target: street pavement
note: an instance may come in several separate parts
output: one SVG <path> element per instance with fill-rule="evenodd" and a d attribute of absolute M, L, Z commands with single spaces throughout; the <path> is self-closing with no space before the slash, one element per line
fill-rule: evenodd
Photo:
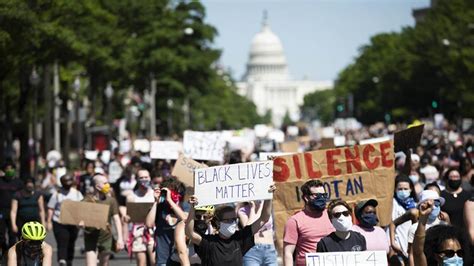
<path fill-rule="evenodd" d="M 86 263 L 85 258 L 85 254 L 81 254 L 81 250 L 84 246 L 84 240 L 82 236 L 82 232 L 80 232 L 77 241 L 76 239 L 75 252 L 75 257 L 72 265 L 85 265 Z M 110 261 L 110 265 L 114 266 L 135 265 L 135 260 L 130 260 L 126 251 L 121 251 L 121 252 L 114 254 L 114 259 Z M 52 231 L 47 235 L 46 242 L 53 247 L 53 265 L 58 265 L 57 260 L 57 246 Z"/>

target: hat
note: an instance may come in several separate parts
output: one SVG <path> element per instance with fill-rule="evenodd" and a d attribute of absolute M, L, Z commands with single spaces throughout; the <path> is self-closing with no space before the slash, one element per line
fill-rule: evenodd
<path fill-rule="evenodd" d="M 439 177 L 439 173 L 435 166 L 429 165 L 428 165 L 420 169 L 420 172 L 425 175 L 426 178 L 429 179 L 434 179 Z"/>
<path fill-rule="evenodd" d="M 411 154 L 411 161 L 416 162 L 420 162 L 420 156 L 416 154 Z"/>
<path fill-rule="evenodd" d="M 423 190 L 420 194 L 419 201 L 418 205 L 428 200 L 439 200 L 441 204 L 441 206 L 444 205 L 445 201 L 446 200 L 442 197 L 440 197 L 438 193 L 432 190 Z"/>
<path fill-rule="evenodd" d="M 370 206 L 377 207 L 378 203 L 377 200 L 373 199 L 369 199 L 369 200 L 360 201 L 360 202 L 356 204 L 356 206 L 355 211 L 356 215 L 363 210 L 366 206 Z"/>

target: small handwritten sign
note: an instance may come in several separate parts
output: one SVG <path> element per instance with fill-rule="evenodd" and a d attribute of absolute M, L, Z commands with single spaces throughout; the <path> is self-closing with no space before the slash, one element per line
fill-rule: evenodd
<path fill-rule="evenodd" d="M 384 266 L 388 265 L 385 251 L 364 251 L 360 252 L 337 252 L 315 253 L 306 253 L 306 266 L 337 266 L 341 265 L 348 266 Z"/>
<path fill-rule="evenodd" d="M 150 157 L 153 159 L 169 159 L 174 160 L 178 159 L 180 152 L 182 152 L 183 148 L 183 146 L 181 142 L 173 141 L 153 141 L 151 142 L 151 146 Z"/>

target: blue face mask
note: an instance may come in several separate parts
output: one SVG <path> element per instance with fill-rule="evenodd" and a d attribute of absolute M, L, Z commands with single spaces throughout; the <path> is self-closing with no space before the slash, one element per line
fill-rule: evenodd
<path fill-rule="evenodd" d="M 456 255 L 450 258 L 445 257 L 443 260 L 443 266 L 463 266 L 463 258 Z"/>
<path fill-rule="evenodd" d="M 360 225 L 363 227 L 367 228 L 371 228 L 378 224 L 378 220 L 379 221 L 376 214 L 374 213 L 370 213 L 366 214 L 362 214 L 361 216 Z"/>
<path fill-rule="evenodd" d="M 410 195 L 411 191 L 409 190 L 398 190 L 396 194 L 398 199 L 403 201 L 403 200 L 407 199 Z"/>
<path fill-rule="evenodd" d="M 325 197 L 318 197 L 311 200 L 310 201 L 311 206 L 318 211 L 323 211 L 325 209 L 327 200 Z"/>
<path fill-rule="evenodd" d="M 434 206 L 432 212 L 429 214 L 428 219 L 428 223 L 430 223 L 434 222 L 439 215 L 440 213 L 440 207 L 438 206 Z"/>

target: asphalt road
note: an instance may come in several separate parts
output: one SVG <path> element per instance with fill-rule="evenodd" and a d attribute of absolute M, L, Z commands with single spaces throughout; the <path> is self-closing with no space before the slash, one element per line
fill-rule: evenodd
<path fill-rule="evenodd" d="M 80 231 L 75 247 L 75 257 L 72 265 L 86 265 L 85 258 L 85 254 L 81 254 L 81 250 L 84 246 L 84 241 Z M 122 252 L 114 254 L 114 259 L 110 261 L 110 265 L 116 266 L 131 265 L 136 265 L 134 258 L 132 262 L 125 251 L 120 251 Z M 46 242 L 53 247 L 53 265 L 58 265 L 57 260 L 57 247 L 56 242 L 51 231 L 46 238 Z"/>

